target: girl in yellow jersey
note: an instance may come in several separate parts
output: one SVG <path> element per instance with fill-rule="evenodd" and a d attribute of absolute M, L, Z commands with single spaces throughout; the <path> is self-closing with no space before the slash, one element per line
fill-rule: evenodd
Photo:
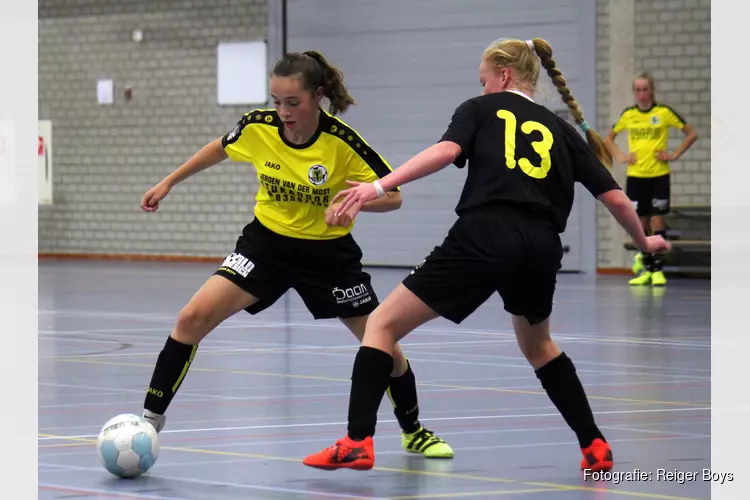
<path fill-rule="evenodd" d="M 347 213 L 337 214 L 337 205 L 330 203 L 335 195 L 348 187 L 346 180 L 372 182 L 390 173 L 392 168 L 357 132 L 334 115 L 345 111 L 354 101 L 344 85 L 342 72 L 330 65 L 319 52 L 289 53 L 276 63 L 269 81 L 276 109 L 258 109 L 245 114 L 230 132 L 208 144 L 183 165 L 146 193 L 142 201 L 143 210 L 153 213 L 175 185 L 191 176 L 226 159 L 254 164 L 259 182 L 253 220 L 244 229 L 233 251 L 180 312 L 172 332 L 158 358 L 144 403 L 144 415 L 159 431 L 163 428 L 167 408 L 184 379 L 199 344 L 215 327 L 239 311 L 256 314 L 272 305 L 290 289 L 296 290 L 315 319 L 339 318 L 359 340 L 363 337 L 368 316 L 379 303 L 368 274 L 361 267 L 362 252 L 350 233 L 354 218 Z M 415 377 L 407 360 L 399 349 L 388 391 L 402 430 L 402 445 L 405 450 L 430 457 L 449 458 L 453 456 L 452 447 L 420 425 Z M 401 208 L 401 193 L 394 189 L 362 208 L 367 212 L 387 212 Z M 330 114 L 319 105 L 324 97 L 330 102 Z"/>
<path fill-rule="evenodd" d="M 651 75 L 645 71 L 633 81 L 633 90 L 637 104 L 625 109 L 607 137 L 607 142 L 616 160 L 627 165 L 626 193 L 634 204 L 646 232 L 667 237 L 664 216 L 670 212 L 670 161 L 678 160 L 696 140 L 697 136 L 692 126 L 670 107 L 656 102 L 654 95 L 655 85 Z M 662 254 L 636 254 L 633 272 L 639 275 L 630 281 L 630 285 L 650 285 L 663 286 L 667 282 L 662 270 Z M 672 153 L 667 151 L 669 127 L 680 129 L 686 136 L 680 146 Z M 625 155 L 613 141 L 621 131 L 627 131 L 629 152 Z"/>

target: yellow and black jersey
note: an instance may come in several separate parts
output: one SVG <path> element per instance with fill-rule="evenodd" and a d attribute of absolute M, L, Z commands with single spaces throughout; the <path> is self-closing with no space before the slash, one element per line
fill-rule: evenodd
<path fill-rule="evenodd" d="M 624 130 L 628 131 L 628 140 L 629 152 L 635 155 L 636 163 L 628 165 L 627 176 L 632 177 L 649 178 L 663 176 L 670 173 L 669 163 L 656 159 L 656 152 L 660 150 L 667 151 L 669 128 L 673 127 L 682 130 L 686 124 L 685 120 L 670 107 L 658 104 L 654 104 L 649 110 L 641 110 L 637 105 L 625 109 L 612 129 L 616 134 Z"/>
<path fill-rule="evenodd" d="M 369 146 L 357 132 L 341 120 L 321 109 L 320 123 L 316 132 L 306 144 L 295 144 L 288 141 L 283 133 L 283 124 L 274 109 L 258 109 L 245 114 L 235 127 L 221 140 L 225 150 L 232 161 L 251 163 L 255 166 L 260 187 L 256 196 L 255 216 L 264 225 L 278 234 L 305 239 L 334 239 L 348 234 L 352 228 L 338 226 L 330 227 L 326 224 L 324 214 L 335 194 L 350 187 L 345 181 L 372 182 L 390 173 L 392 169 L 385 159 Z"/>

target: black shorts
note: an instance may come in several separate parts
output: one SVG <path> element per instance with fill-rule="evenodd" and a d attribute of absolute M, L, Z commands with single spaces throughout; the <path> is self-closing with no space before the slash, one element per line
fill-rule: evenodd
<path fill-rule="evenodd" d="M 296 290 L 315 319 L 339 318 L 350 318 L 369 314 L 376 308 L 379 302 L 371 283 L 370 275 L 362 270 L 362 251 L 351 235 L 331 240 L 309 240 L 287 237 L 272 231 L 255 219 L 244 228 L 234 251 L 214 274 L 225 277 L 257 298 L 258 302 L 246 309 L 249 314 L 256 314 L 271 306 L 290 289 Z"/>
<path fill-rule="evenodd" d="M 563 252 L 560 236 L 545 216 L 532 217 L 510 209 L 491 213 L 476 213 L 459 217 L 442 243 L 404 279 L 403 284 L 438 314 L 455 323 L 461 323 L 496 291 L 503 301 L 505 310 L 514 315 L 523 316 L 532 324 L 540 323 L 550 316 L 558 271 L 560 270 Z"/>
<path fill-rule="evenodd" d="M 627 177 L 626 184 L 626 194 L 633 203 L 638 215 L 644 217 L 669 214 L 670 208 L 670 174 L 662 176 L 650 178 Z"/>

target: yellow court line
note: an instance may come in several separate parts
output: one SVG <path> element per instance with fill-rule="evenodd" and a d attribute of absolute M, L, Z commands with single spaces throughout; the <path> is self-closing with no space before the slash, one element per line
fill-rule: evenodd
<path fill-rule="evenodd" d="M 445 472 L 429 471 L 384 467 L 374 467 L 372 471 L 391 472 L 400 474 L 442 478 L 446 479 L 474 481 L 492 483 L 515 484 L 553 491 L 587 491 L 641 498 L 664 500 L 700 500 L 695 498 L 673 496 L 650 493 L 591 487 L 566 485 L 546 482 L 526 481 L 485 476 L 461 474 Z M 189 447 L 174 447 L 162 446 L 160 450 L 165 450 L 196 453 L 210 455 L 287 462 L 301 464 L 302 459 L 263 454 L 237 452 Z M 96 440 L 89 438 L 69 437 L 51 434 L 39 434 L 39 437 L 74 441 L 88 443 L 96 443 Z M 397 497 L 403 499 L 434 498 L 435 494 L 424 497 Z M 445 498 L 455 498 L 449 496 Z"/>
<path fill-rule="evenodd" d="M 61 448 L 89 446 L 96 444 L 96 441 L 89 443 L 65 443 L 49 445 L 40 445 L 37 447 L 41 449 L 50 448 Z M 40 434 L 41 437 L 44 437 L 44 435 Z"/>
<path fill-rule="evenodd" d="M 315 380 L 350 383 L 350 379 L 307 375 L 260 372 L 241 370 L 229 370 L 191 367 L 191 371 L 210 373 L 226 373 L 307 380 Z M 651 400 L 644 399 L 598 396 L 588 395 L 589 400 L 598 400 L 644 404 L 653 404 L 675 406 L 700 407 L 710 408 L 712 405 L 695 402 Z M 418 386 L 425 387 L 468 390 L 477 390 L 511 394 L 538 395 L 547 396 L 547 392 L 527 390 L 455 385 L 418 383 Z M 137 367 L 153 368 L 153 364 L 147 364 L 107 361 L 99 361 L 87 359 L 71 358 L 60 358 L 58 362 L 89 364 L 98 364 Z"/>
<path fill-rule="evenodd" d="M 467 492 L 455 493 L 442 493 L 417 495 L 395 496 L 389 497 L 389 500 L 406 500 L 429 499 L 447 499 L 471 497 L 486 496 L 490 496 L 494 497 L 503 495 L 541 493 L 550 492 L 561 492 L 560 488 L 532 488 L 530 489 L 498 490 L 490 491 Z"/>

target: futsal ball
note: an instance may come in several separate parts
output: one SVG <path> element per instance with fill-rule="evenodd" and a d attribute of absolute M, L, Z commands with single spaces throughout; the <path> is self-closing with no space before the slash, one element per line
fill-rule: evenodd
<path fill-rule="evenodd" d="M 101 463 L 107 471 L 120 478 L 134 478 L 148 471 L 155 463 L 159 455 L 160 445 L 156 430 L 153 425 L 140 416 L 133 414 L 123 414 L 115 417 L 106 422 L 102 428 L 98 437 L 97 444 L 98 455 Z"/>

